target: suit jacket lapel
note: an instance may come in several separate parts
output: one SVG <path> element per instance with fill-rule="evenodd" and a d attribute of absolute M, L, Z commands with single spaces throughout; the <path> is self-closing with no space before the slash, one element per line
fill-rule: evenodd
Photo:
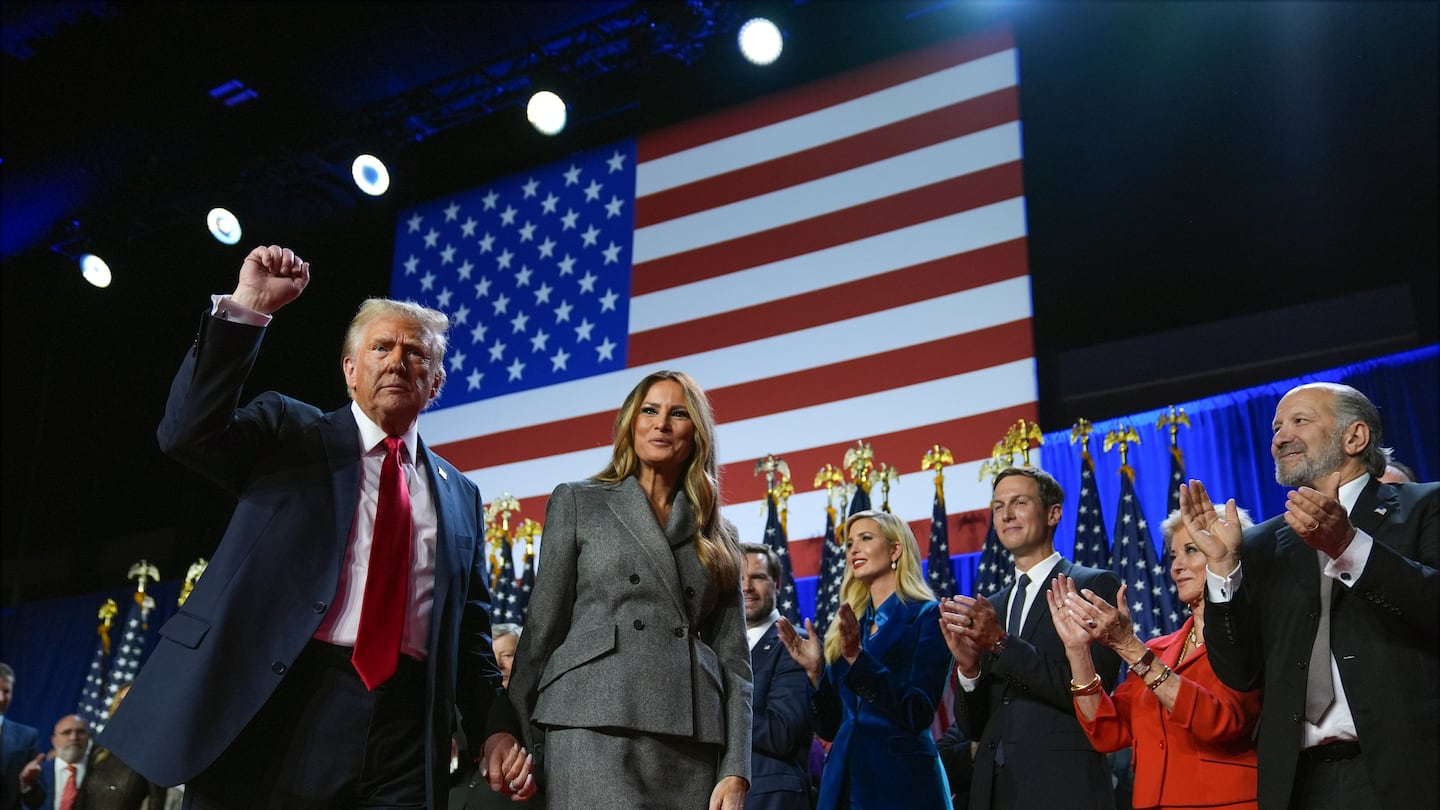
<path fill-rule="evenodd" d="M 1362 490 L 1350 514 L 1352 524 L 1369 534 L 1372 538 L 1377 536 L 1389 520 L 1389 516 L 1395 513 L 1399 506 L 1399 493 L 1395 487 L 1381 483 L 1373 476 Z"/>
<path fill-rule="evenodd" d="M 1035 591 L 1029 610 L 1017 635 L 1028 641 L 1033 641 L 1039 623 L 1042 618 L 1047 623 L 1051 622 L 1048 605 L 1045 601 L 1044 593 L 1049 591 L 1057 575 L 1063 573 L 1068 576 L 1071 572 L 1072 564 L 1062 557 L 1058 564 L 1053 567 L 1044 582 L 1038 585 L 1039 590 Z M 1029 588 L 1036 588 L 1037 584 L 1032 582 Z"/>
<path fill-rule="evenodd" d="M 869 630 L 862 627 L 862 644 L 872 656 L 879 658 L 903 636 L 914 617 L 914 613 L 911 609 L 911 604 L 904 602 L 893 594 L 876 611 L 875 619 L 877 626 L 876 632 L 865 640 L 863 634 Z"/>
<path fill-rule="evenodd" d="M 688 615 L 682 598 L 678 572 L 672 546 L 681 544 L 686 539 L 693 539 L 694 525 L 693 513 L 683 490 L 674 497 L 670 522 L 662 532 L 638 479 L 631 476 L 612 486 L 607 503 L 612 512 L 631 534 L 649 559 L 681 615 Z"/>
<path fill-rule="evenodd" d="M 440 476 L 438 459 L 422 441 L 417 441 L 419 452 L 425 461 L 427 481 L 434 500 L 437 520 L 433 579 L 432 618 L 445 615 L 443 608 L 448 602 L 451 589 L 458 579 L 457 573 L 464 571 L 458 546 L 452 541 L 457 527 L 464 526 L 465 521 L 455 512 L 459 505 L 458 484 Z M 431 650 L 438 643 L 440 622 L 432 620 L 430 630 Z M 484 541 L 483 528 L 476 527 L 477 536 L 473 542 L 480 543 Z"/>
<path fill-rule="evenodd" d="M 327 456 L 331 473 L 336 532 L 334 539 L 338 550 L 342 555 L 349 540 L 353 527 L 359 494 L 361 463 L 364 449 L 360 447 L 358 428 L 350 405 L 324 415 L 318 427 Z"/>

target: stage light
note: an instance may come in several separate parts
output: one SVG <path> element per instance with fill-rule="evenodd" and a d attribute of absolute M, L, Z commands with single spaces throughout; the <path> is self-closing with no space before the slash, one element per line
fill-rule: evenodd
<path fill-rule="evenodd" d="M 112 280 L 111 270 L 106 262 L 97 255 L 87 253 L 80 257 L 79 263 L 82 271 L 82 275 L 86 281 L 99 288 L 105 288 L 109 286 Z"/>
<path fill-rule="evenodd" d="M 218 207 L 211 209 L 207 215 L 207 225 L 210 232 L 215 239 L 223 244 L 230 245 L 237 244 L 241 238 L 242 232 L 241 226 L 238 220 L 231 212 L 224 208 Z"/>
<path fill-rule="evenodd" d="M 545 135 L 556 135 L 565 128 L 567 115 L 566 104 L 558 95 L 547 90 L 537 92 L 532 95 L 527 105 L 527 118 L 535 129 Z"/>
<path fill-rule="evenodd" d="M 749 20 L 741 26 L 738 36 L 739 48 L 747 60 L 756 65 L 769 65 L 778 59 L 783 48 L 783 36 L 778 27 L 768 19 L 757 17 Z"/>
<path fill-rule="evenodd" d="M 381 196 L 387 191 L 390 183 L 388 170 L 383 162 L 375 156 L 367 154 L 357 156 L 352 164 L 352 176 L 358 188 L 365 193 L 371 196 Z"/>

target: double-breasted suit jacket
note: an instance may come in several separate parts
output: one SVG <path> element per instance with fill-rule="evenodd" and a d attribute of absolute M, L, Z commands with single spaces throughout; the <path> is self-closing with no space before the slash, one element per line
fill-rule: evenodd
<path fill-rule="evenodd" d="M 1179 630 L 1146 643 L 1173 672 L 1179 686 L 1173 709 L 1167 710 L 1139 676 L 1128 676 L 1112 695 L 1102 694 L 1094 719 L 1080 720 L 1097 751 L 1110 752 L 1133 747 L 1135 778 L 1131 801 L 1136 808 L 1189 806 L 1254 807 L 1257 793 L 1256 754 L 1252 737 L 1262 701 L 1259 691 L 1238 692 L 1221 683 L 1210 665 L 1205 644 L 1188 653 L 1183 663 L 1177 660 L 1194 620 L 1192 616 Z"/>
<path fill-rule="evenodd" d="M 1071 672 L 1062 642 L 1052 622 L 1045 599 L 1058 573 L 1073 578 L 1077 589 L 1089 589 L 1113 604 L 1120 583 L 1115 573 L 1076 565 L 1062 559 L 1052 570 L 1031 605 L 1021 629 L 1008 628 L 1006 647 L 997 655 L 981 654 L 982 672 L 976 687 L 957 702 L 957 716 L 969 738 L 977 741 L 970 805 L 978 810 L 995 807 L 992 790 L 996 767 L 1004 767 L 1016 790 L 1016 809 L 1055 810 L 1067 808 L 1107 810 L 1115 805 L 1110 773 L 1103 756 L 1095 751 L 1076 718 L 1070 690 Z M 1107 691 L 1113 688 L 1122 666 L 1118 654 L 1101 644 L 1091 644 L 1091 654 Z M 1002 619 L 1013 588 L 1011 584 L 988 598 Z"/>
<path fill-rule="evenodd" d="M 1440 799 L 1440 654 L 1440 484 L 1386 484 L 1370 479 L 1350 512 L 1351 522 L 1375 540 L 1363 573 L 1352 583 L 1336 582 L 1331 593 L 1330 641 L 1372 783 L 1385 808 L 1436 807 Z M 1230 602 L 1207 604 L 1205 635 L 1211 664 L 1223 682 L 1243 691 L 1263 686 L 1264 697 L 1258 739 L 1260 808 L 1282 810 L 1288 806 L 1300 755 L 1308 665 L 1320 617 L 1320 568 L 1317 553 L 1278 516 L 1246 531 L 1241 551 L 1242 580 Z"/>
<path fill-rule="evenodd" d="M 808 698 L 809 684 L 805 671 L 787 651 L 780 639 L 777 625 L 772 624 L 751 649 L 754 689 L 753 694 L 752 771 L 751 786 L 744 805 L 751 810 L 809 810 L 811 803 L 809 763 L 813 734 Z"/>
<path fill-rule="evenodd" d="M 207 316 L 173 383 L 158 436 L 163 450 L 231 491 L 239 500 L 224 535 L 185 605 L 160 628 L 160 639 L 129 694 L 99 739 L 119 757 L 156 784 L 173 785 L 191 780 L 215 761 L 263 706 L 314 635 L 335 597 L 359 495 L 362 452 L 356 420 L 349 404 L 330 413 L 272 391 L 237 409 L 240 391 L 258 352 L 264 329 Z M 459 707 L 468 739 L 484 740 L 488 731 L 514 729 L 490 646 L 481 496 L 476 485 L 420 442 L 416 473 L 427 475 L 438 518 L 427 660 L 426 759 L 429 770 L 428 801 L 431 808 L 443 803 L 454 712 Z M 486 725 L 493 704 L 500 711 Z"/>
<path fill-rule="evenodd" d="M 825 667 L 820 683 L 812 692 L 812 710 L 819 736 L 833 741 L 822 772 L 819 802 L 821 810 L 837 809 L 840 797 L 848 790 L 849 807 L 858 810 L 901 807 L 922 810 L 951 807 L 949 787 L 930 728 L 953 662 L 939 627 L 939 602 L 904 601 L 895 593 L 875 610 L 876 631 L 862 641 L 862 650 L 852 665 L 842 657 Z"/>
<path fill-rule="evenodd" d="M 548 502 L 535 585 L 511 672 L 510 695 L 519 716 L 530 719 L 532 740 L 541 745 L 535 732 L 546 727 L 612 728 L 673 737 L 718 746 L 717 779 L 734 774 L 750 781 L 751 671 L 741 588 L 719 589 L 695 552 L 695 513 L 683 490 L 676 495 L 668 525 L 660 527 L 638 479 L 631 477 L 612 483 L 590 481 L 562 484 L 555 489 Z"/>

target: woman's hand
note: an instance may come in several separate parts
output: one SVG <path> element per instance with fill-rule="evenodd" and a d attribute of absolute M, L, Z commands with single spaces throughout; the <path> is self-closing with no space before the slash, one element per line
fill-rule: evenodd
<path fill-rule="evenodd" d="M 812 686 L 818 686 L 824 663 L 821 646 L 809 618 L 804 621 L 806 636 L 802 637 L 785 617 L 781 616 L 777 621 L 777 627 L 781 640 L 791 657 L 806 670 Z"/>
<path fill-rule="evenodd" d="M 1063 593 L 1062 603 L 1068 615 L 1076 625 L 1084 629 L 1092 640 L 1097 641 L 1123 654 L 1124 650 L 1138 648 L 1143 652 L 1144 645 L 1135 634 L 1134 627 L 1125 597 L 1128 588 L 1122 584 L 1116 594 L 1118 606 L 1113 606 L 1102 597 L 1088 589 L 1077 591 L 1073 579 L 1058 575 L 1055 588 Z"/>
<path fill-rule="evenodd" d="M 709 804 L 709 810 L 743 810 L 745 796 L 748 790 L 748 784 L 741 776 L 725 776 L 713 789 Z"/>
<path fill-rule="evenodd" d="M 849 664 L 853 664 L 858 657 L 861 647 L 861 629 L 851 606 L 847 603 L 841 605 L 840 609 L 837 614 L 843 656 Z M 869 633 L 871 628 L 865 628 L 864 632 Z"/>

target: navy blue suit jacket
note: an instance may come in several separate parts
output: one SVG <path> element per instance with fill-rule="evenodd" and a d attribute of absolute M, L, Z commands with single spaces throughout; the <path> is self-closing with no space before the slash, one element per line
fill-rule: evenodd
<path fill-rule="evenodd" d="M 863 642 L 861 654 L 852 665 L 842 657 L 826 667 L 819 685 L 812 693 L 812 707 L 819 736 L 833 741 L 823 772 L 819 798 L 820 810 L 834 810 L 848 782 L 850 809 L 903 808 L 910 810 L 951 809 L 949 789 L 930 728 L 953 662 L 939 628 L 939 602 L 906 602 L 893 595 L 876 612 L 877 631 Z"/>
<path fill-rule="evenodd" d="M 21 806 L 22 798 L 19 788 L 19 775 L 24 766 L 39 754 L 40 737 L 37 729 L 7 719 L 0 726 L 0 781 L 0 810 L 16 810 Z M 26 806 L 37 807 L 44 796 L 37 796 L 36 791 L 32 791 L 24 797 Z"/>
<path fill-rule="evenodd" d="M 750 654 L 753 673 L 751 783 L 745 803 L 750 810 L 808 810 L 812 807 L 809 771 L 809 758 L 813 736 L 808 700 L 808 678 L 803 668 L 793 659 L 780 641 L 778 629 L 773 623 L 757 641 Z"/>
<path fill-rule="evenodd" d="M 330 413 L 270 391 L 237 410 L 240 392 L 258 353 L 264 329 L 207 316 L 174 381 L 158 433 L 162 450 L 233 492 L 239 504 L 205 572 L 180 611 L 160 628 L 160 639 L 129 694 L 100 737 L 100 742 L 152 782 L 167 786 L 189 781 L 209 767 L 260 710 L 317 630 L 336 593 L 357 504 L 362 453 L 356 422 L 349 404 Z M 430 773 L 429 806 L 443 805 L 454 711 L 458 705 L 467 739 L 482 741 L 494 730 L 517 731 L 503 694 L 490 643 L 481 497 L 475 484 L 421 443 L 417 455 L 428 477 L 438 519 L 428 657 L 426 758 Z"/>

